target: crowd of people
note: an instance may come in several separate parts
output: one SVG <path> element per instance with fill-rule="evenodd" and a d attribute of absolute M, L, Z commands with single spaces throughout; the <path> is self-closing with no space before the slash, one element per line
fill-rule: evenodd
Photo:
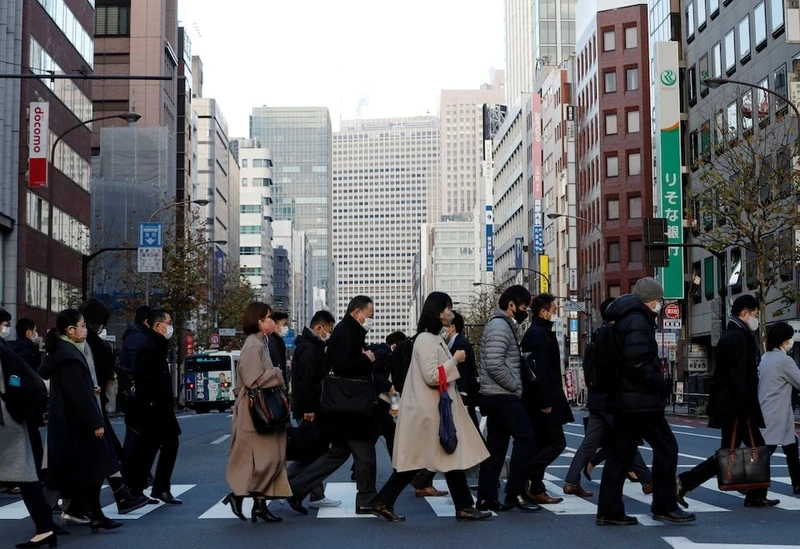
<path fill-rule="evenodd" d="M 243 521 L 245 497 L 253 499 L 250 521 L 281 522 L 268 506 L 269 500 L 286 500 L 293 511 L 307 516 L 308 508 L 339 507 L 343 502 L 326 497 L 324 481 L 353 457 L 352 478 L 357 486 L 355 512 L 398 522 L 406 519 L 394 509 L 400 493 L 411 483 L 418 497 L 448 495 L 432 485 L 435 474 L 443 474 L 459 521 L 481 521 L 512 510 L 531 514 L 563 502 L 562 496 L 546 492 L 545 471 L 566 449 L 564 426 L 575 420 L 563 386 L 562 360 L 554 328 L 558 303 L 550 294 L 532 296 L 524 286 L 511 286 L 503 292 L 482 333 L 479 372 L 474 349 L 466 337 L 464 320 L 447 294 L 435 291 L 426 298 L 413 338 L 397 331 L 377 346 L 365 343 L 377 311 L 371 297 L 355 296 L 339 323 L 328 311 L 318 311 L 296 340 L 290 377 L 283 337 L 290 319 L 263 302 L 252 302 L 243 313 L 244 342 L 237 367 L 229 459 L 225 477 L 231 491 L 223 501 Z M 118 363 L 102 335 L 111 314 L 101 302 L 91 299 L 79 308 L 62 311 L 45 339 L 42 364 L 36 324 L 19 318 L 16 341 L 5 343 L 12 318 L 0 310 L 0 484 L 18 488 L 36 526 L 36 536 L 16 547 L 56 546 L 57 537 L 70 533 L 53 522 L 53 512 L 62 498 L 62 524 L 89 524 L 94 532 L 122 526 L 104 515 L 100 503 L 100 487 L 107 480 L 121 514 L 154 503 L 180 505 L 169 489 L 180 437 L 168 359 L 172 322 L 168 311 L 142 307 L 126 332 Z M 656 334 L 664 290 L 654 278 L 642 278 L 627 295 L 602 303 L 603 325 L 596 330 L 583 358 L 588 392 L 585 436 L 568 469 L 563 494 L 585 498 L 595 495 L 580 484 L 604 460 L 596 520 L 597 525 L 635 525 L 639 520 L 626 514 L 622 496 L 625 480 L 639 483 L 644 494 L 653 494 L 651 511 L 655 520 L 681 523 L 694 521 L 686 495 L 717 474 L 717 455 L 677 476 L 678 444 L 664 413 L 671 388 L 663 374 Z M 780 444 L 786 455 L 794 493 L 800 495 L 800 466 L 791 391 L 800 388 L 800 369 L 787 354 L 793 347 L 794 329 L 780 321 L 770 327 L 763 356 L 759 333 L 759 302 L 749 294 L 734 300 L 731 318 L 719 341 L 708 413 L 711 427 L 721 429 L 721 446 L 766 445 L 772 453 Z M 109 422 L 103 388 L 119 373 L 132 377 L 124 444 L 120 444 Z M 274 389 L 280 394 L 290 386 L 293 421 L 262 427 L 253 416 L 253 392 Z M 41 442 L 43 399 L 33 397 L 22 412 L 12 395 L 23 367 L 50 382 L 46 445 Z M 384 437 L 394 472 L 378 490 L 376 445 Z M 745 507 L 771 507 L 780 503 L 761 489 L 745 491 Z M 652 472 L 637 449 L 644 440 L 653 450 Z M 476 499 L 467 484 L 467 470 L 479 468 Z M 503 497 L 499 480 L 513 439 Z M 485 439 L 479 430 L 479 414 L 486 419 Z M 33 375 L 22 386 L 37 386 Z M 155 477 L 148 478 L 158 453 Z M 152 484 L 152 498 L 143 494 Z"/>

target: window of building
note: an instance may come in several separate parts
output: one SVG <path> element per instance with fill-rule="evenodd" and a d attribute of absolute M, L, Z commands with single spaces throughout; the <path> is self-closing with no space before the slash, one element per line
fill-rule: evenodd
<path fill-rule="evenodd" d="M 697 19 L 698 31 L 704 30 L 706 26 L 707 17 L 706 8 L 706 0 L 697 0 Z"/>
<path fill-rule="evenodd" d="M 240 228 L 240 234 L 261 234 L 261 225 L 242 225 Z"/>
<path fill-rule="evenodd" d="M 613 114 L 605 114 L 605 135 L 617 135 L 617 114 L 615 113 Z"/>
<path fill-rule="evenodd" d="M 249 213 L 261 213 L 262 210 L 260 205 L 241 205 L 240 208 L 240 213 L 246 214 Z"/>
<path fill-rule="evenodd" d="M 97 5 L 95 13 L 95 36 L 106 36 L 119 35 L 126 36 L 130 34 L 130 1 L 125 2 L 103 2 L 104 5 Z"/>
<path fill-rule="evenodd" d="M 248 159 L 242 159 L 241 162 L 241 167 L 243 168 L 247 168 L 248 166 Z"/>
<path fill-rule="evenodd" d="M 755 7 L 754 14 L 754 36 L 757 51 L 761 49 L 766 45 L 767 37 L 766 6 L 763 0 Z"/>
<path fill-rule="evenodd" d="M 626 113 L 627 119 L 627 133 L 640 133 L 640 112 L 637 110 L 631 110 Z"/>
<path fill-rule="evenodd" d="M 719 0 L 709 0 L 709 12 L 710 16 L 712 19 L 716 17 L 719 13 Z"/>
<path fill-rule="evenodd" d="M 773 36 L 778 36 L 784 29 L 785 23 L 784 0 L 771 0 L 770 4 L 771 6 L 771 29 Z"/>
<path fill-rule="evenodd" d="M 625 49 L 634 49 L 638 47 L 638 31 L 637 27 L 633 26 L 625 27 Z"/>
<path fill-rule="evenodd" d="M 607 217 L 606 215 L 607 220 L 619 220 L 619 199 L 608 199 L 606 203 L 607 209 Z"/>
<path fill-rule="evenodd" d="M 242 178 L 242 185 L 243 187 L 247 187 L 248 185 L 248 178 Z"/>
<path fill-rule="evenodd" d="M 785 97 L 788 95 L 787 90 L 787 66 L 784 62 L 774 73 L 774 90 L 779 94 Z M 776 113 L 777 113 L 787 108 L 787 104 L 782 100 L 776 98 L 775 103 Z"/>
<path fill-rule="evenodd" d="M 746 135 L 752 132 L 754 125 L 753 96 L 753 90 L 749 89 L 742 95 L 741 102 L 742 128 L 745 134 Z"/>
<path fill-rule="evenodd" d="M 617 85 L 616 84 L 616 71 L 604 72 L 604 93 L 615 93 Z"/>
<path fill-rule="evenodd" d="M 701 126 L 700 131 L 700 154 L 704 155 L 708 155 L 711 151 L 711 132 L 710 121 L 706 120 Z"/>
<path fill-rule="evenodd" d="M 606 156 L 606 177 L 618 177 L 619 174 L 618 169 L 618 157 L 615 155 L 611 156 Z"/>
<path fill-rule="evenodd" d="M 618 285 L 609 285 L 608 288 L 608 296 L 612 298 L 616 298 L 620 297 L 621 293 L 621 286 L 617 284 Z"/>
<path fill-rule="evenodd" d="M 638 197 L 630 197 L 628 200 L 628 214 L 629 219 L 638 219 L 642 218 L 642 198 L 637 196 Z"/>
<path fill-rule="evenodd" d="M 732 28 L 725 36 L 724 42 L 725 44 L 725 71 L 729 74 L 735 71 L 736 59 L 735 44 L 734 31 Z"/>
<path fill-rule="evenodd" d="M 262 251 L 261 247 L 252 247 L 242 246 L 240 249 L 240 255 L 251 256 L 260 256 Z"/>
<path fill-rule="evenodd" d="M 716 78 L 722 77 L 723 70 L 722 69 L 722 42 L 717 42 L 713 47 L 712 51 L 711 62 L 711 75 Z"/>
<path fill-rule="evenodd" d="M 729 104 L 726 111 L 727 115 L 727 119 L 726 124 L 727 124 L 728 138 L 731 139 L 736 139 L 738 136 L 738 126 L 737 103 L 735 102 L 730 104 Z"/>
<path fill-rule="evenodd" d="M 686 31 L 687 41 L 691 42 L 693 40 L 695 32 L 695 28 L 694 9 L 693 2 L 688 2 L 686 6 L 686 12 L 685 10 L 686 20 Z"/>
<path fill-rule="evenodd" d="M 706 84 L 706 80 L 708 76 L 709 72 L 709 64 L 708 55 L 704 54 L 699 61 L 700 85 L 700 92 L 701 96 L 705 97 L 708 93 L 708 88 Z"/>
<path fill-rule="evenodd" d="M 641 175 L 641 153 L 638 152 L 634 153 L 628 153 L 628 175 L 631 176 Z"/>
<path fill-rule="evenodd" d="M 687 74 L 687 90 L 689 102 L 690 105 L 695 105 L 697 100 L 696 76 L 697 70 L 696 66 L 694 65 L 688 69 Z"/>
<path fill-rule="evenodd" d="M 643 262 L 643 240 L 631 240 L 629 244 L 629 263 L 639 263 Z"/>
<path fill-rule="evenodd" d="M 603 52 L 611 52 L 615 51 L 615 34 L 614 30 L 607 30 L 603 32 Z"/>
<path fill-rule="evenodd" d="M 743 64 L 749 61 L 751 52 L 750 33 L 750 17 L 748 13 L 739 23 L 739 54 L 741 63 Z"/>
<path fill-rule="evenodd" d="M 639 90 L 639 73 L 638 68 L 627 68 L 626 71 L 626 90 L 630 91 Z"/>
<path fill-rule="evenodd" d="M 620 261 L 620 242 L 610 242 L 607 246 L 607 262 L 611 264 L 618 264 Z"/>
<path fill-rule="evenodd" d="M 757 111 L 759 120 L 762 125 L 769 120 L 770 112 L 770 103 L 769 94 L 762 90 L 756 90 Z M 763 88 L 769 89 L 769 78 L 765 78 L 757 84 Z"/>

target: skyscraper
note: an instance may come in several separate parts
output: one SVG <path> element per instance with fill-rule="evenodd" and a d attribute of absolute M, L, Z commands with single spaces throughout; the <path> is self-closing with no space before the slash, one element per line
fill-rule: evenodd
<path fill-rule="evenodd" d="M 506 46 L 506 68 L 507 72 L 506 103 L 511 106 L 518 100 L 523 92 L 529 92 L 533 89 L 535 64 L 534 19 L 534 0 L 505 0 Z"/>
<path fill-rule="evenodd" d="M 257 139 L 272 151 L 276 168 L 273 190 L 273 220 L 291 220 L 295 229 L 305 233 L 313 250 L 312 283 L 315 288 L 325 289 L 327 294 L 331 294 L 329 271 L 332 261 L 331 179 L 331 151 L 332 129 L 328 109 L 324 107 L 254 107 L 250 120 L 250 137 Z M 327 307 L 334 306 L 329 300 Z"/>
<path fill-rule="evenodd" d="M 371 340 L 381 340 L 394 330 L 411 330 L 408 312 L 411 290 L 414 256 L 419 250 L 420 228 L 429 219 L 428 202 L 431 189 L 437 189 L 439 166 L 439 120 L 433 116 L 345 121 L 333 139 L 333 253 L 337 271 L 337 315 L 342 316 L 351 298 L 362 293 L 375 299 L 376 313 L 375 327 L 369 336 Z"/>

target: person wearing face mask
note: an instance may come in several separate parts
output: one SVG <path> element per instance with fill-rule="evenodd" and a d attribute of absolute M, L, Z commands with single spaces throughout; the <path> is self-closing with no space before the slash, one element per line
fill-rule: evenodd
<path fill-rule="evenodd" d="M 562 425 L 575 421 L 564 391 L 560 352 L 554 328 L 556 308 L 555 297 L 549 294 L 540 294 L 533 299 L 530 309 L 533 315 L 532 321 L 521 342 L 522 353 L 531 353 L 531 357 L 535 362 L 536 382 L 525 384 L 523 397 L 533 429 L 533 443 L 534 451 L 528 471 L 529 490 L 524 494 L 528 501 L 541 505 L 557 504 L 562 502 L 563 498 L 548 495 L 543 484 L 544 475 L 547 467 L 559 457 L 567 444 Z"/>
<path fill-rule="evenodd" d="M 520 284 L 506 289 L 500 297 L 498 305 L 484 328 L 481 345 L 482 368 L 479 381 L 480 391 L 479 402 L 482 415 L 487 416 L 487 434 L 486 445 L 491 456 L 481 464 L 479 475 L 477 510 L 497 512 L 515 509 L 525 512 L 536 512 L 542 510 L 539 506 L 524 499 L 527 468 L 533 455 L 533 430 L 527 413 L 523 404 L 522 359 L 517 340 L 517 326 L 527 319 L 531 296 L 529 291 Z M 505 502 L 499 501 L 498 488 L 499 480 L 511 437 L 514 441 L 506 486 Z"/>
<path fill-rule="evenodd" d="M 152 497 L 167 504 L 178 505 L 183 503 L 171 494 L 171 477 L 177 457 L 181 430 L 174 412 L 174 397 L 168 357 L 170 341 L 173 334 L 171 315 L 162 309 L 152 309 L 147 316 L 147 339 L 137 352 L 133 375 L 134 379 L 135 393 L 126 415 L 126 427 L 135 432 L 128 468 L 127 481 L 131 491 L 137 498 L 142 494 L 157 453 L 160 453 L 152 488 Z"/>
<path fill-rule="evenodd" d="M 766 426 L 761 432 L 765 442 L 773 454 L 780 444 L 785 455 L 794 494 L 800 495 L 800 463 L 794 413 L 791 402 L 792 388 L 800 389 L 800 370 L 790 354 L 794 346 L 794 328 L 785 322 L 778 322 L 770 327 L 767 336 L 767 351 L 761 358 L 759 369 L 759 400 Z"/>
<path fill-rule="evenodd" d="M 10 338 L 11 332 L 10 321 L 11 323 L 11 314 L 7 311 L 3 309 L 0 309 L 0 338 L 6 340 Z"/>
<path fill-rule="evenodd" d="M 288 313 L 282 312 L 274 312 L 273 317 L 276 327 L 275 331 L 268 337 L 268 341 L 270 356 L 273 365 L 281 370 L 284 376 L 286 376 L 287 356 L 286 344 L 284 338 L 289 333 L 289 317 Z"/>
<path fill-rule="evenodd" d="M 653 450 L 653 466 L 652 470 L 653 498 L 651 511 L 655 520 L 684 523 L 695 520 L 695 515 L 684 511 L 678 507 L 674 482 L 678 458 L 678 443 L 664 414 L 666 388 L 661 368 L 656 337 L 656 320 L 661 309 L 664 289 L 655 278 L 648 277 L 637 280 L 632 293 L 621 296 L 608 306 L 606 313 L 609 321 L 614 323 L 620 357 L 619 376 L 607 395 L 606 408 L 613 416 L 607 459 L 602 476 L 596 520 L 597 525 L 638 525 L 637 518 L 626 515 L 623 500 L 623 485 L 632 466 L 638 447 L 643 439 Z"/>
<path fill-rule="evenodd" d="M 356 514 L 372 514 L 371 505 L 375 497 L 377 468 L 375 447 L 380 431 L 380 419 L 377 413 L 377 407 L 373 407 L 371 415 L 357 415 L 344 412 L 330 411 L 325 414 L 324 424 L 332 442 L 328 453 L 315 460 L 308 468 L 291 481 L 293 496 L 287 501 L 295 511 L 302 514 L 308 513 L 302 502 L 312 489 L 345 463 L 352 454 L 354 461 L 354 475 L 357 485 Z M 373 363 L 377 357 L 367 349 L 366 336 L 374 322 L 375 308 L 372 298 L 363 295 L 352 298 L 342 321 L 335 326 L 328 342 L 326 354 L 326 368 L 336 377 L 373 382 Z M 369 384 L 363 384 L 364 390 L 370 390 Z M 377 388 L 373 388 L 375 398 L 378 393 Z"/>
<path fill-rule="evenodd" d="M 764 440 L 759 429 L 766 426 L 759 401 L 758 363 L 761 357 L 758 332 L 759 326 L 759 302 L 753 295 L 745 294 L 734 300 L 726 329 L 722 334 L 716 348 L 716 366 L 714 371 L 707 410 L 709 418 L 709 427 L 721 429 L 721 448 L 729 448 L 733 437 L 735 446 L 750 444 L 750 431 L 757 446 L 764 445 Z M 713 455 L 689 471 L 680 474 L 676 481 L 676 491 L 679 503 L 684 507 L 689 507 L 684 496 L 704 482 L 716 477 L 718 466 L 717 456 Z M 776 499 L 767 499 L 767 489 L 747 491 L 744 503 L 745 507 L 773 507 L 781 502 Z"/>
<path fill-rule="evenodd" d="M 478 372 L 473 347 L 464 334 L 465 321 L 460 313 L 453 311 L 451 325 L 443 327 L 443 337 L 451 353 L 462 350 L 466 353 L 466 360 L 458 365 L 460 377 L 457 381 L 457 387 L 467 408 L 468 414 L 477 428 L 479 424 L 476 411 L 479 391 Z"/>
<path fill-rule="evenodd" d="M 310 326 L 303 329 L 303 333 L 296 338 L 292 362 L 292 408 L 294 417 L 300 429 L 298 436 L 313 437 L 315 442 L 324 437 L 320 423 L 324 420 L 320 410 L 321 388 L 322 381 L 327 373 L 325 349 L 335 325 L 335 320 L 329 311 L 321 310 L 315 313 L 310 322 Z M 340 506 L 342 502 L 325 497 L 323 484 L 321 482 L 311 490 L 309 506 L 313 508 L 332 507 Z M 296 461 L 286 469 L 290 481 L 301 473 L 315 460 L 328 450 L 320 444 L 321 452 L 308 460 Z"/>
<path fill-rule="evenodd" d="M 111 440 L 106 434 L 106 425 L 96 393 L 88 362 L 83 350 L 87 332 L 85 321 L 79 310 L 67 309 L 60 312 L 56 320 L 56 328 L 48 332 L 45 341 L 46 356 L 40 370 L 42 378 L 50 381 L 50 409 L 48 425 L 47 448 L 48 467 L 45 484 L 49 489 L 69 494 L 87 505 L 93 531 L 116 529 L 122 524 L 108 519 L 103 513 L 100 502 L 100 493 L 104 479 L 119 471 L 119 465 Z"/>

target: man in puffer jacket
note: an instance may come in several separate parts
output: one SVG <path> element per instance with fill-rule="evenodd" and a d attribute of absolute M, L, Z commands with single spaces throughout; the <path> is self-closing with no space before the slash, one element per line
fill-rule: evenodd
<path fill-rule="evenodd" d="M 500 298 L 498 308 L 493 313 L 484 330 L 481 347 L 482 370 L 480 377 L 480 395 L 479 399 L 481 414 L 487 417 L 487 447 L 491 456 L 481 464 L 478 489 L 477 508 L 483 511 L 507 511 L 515 508 L 527 512 L 539 511 L 540 507 L 523 499 L 527 470 L 533 451 L 533 430 L 521 398 L 523 389 L 521 356 L 517 341 L 517 326 L 527 319 L 531 296 L 528 290 L 518 285 L 506 289 Z M 509 441 L 513 436 L 514 442 L 506 487 L 505 503 L 498 501 L 498 480 L 504 463 Z"/>

